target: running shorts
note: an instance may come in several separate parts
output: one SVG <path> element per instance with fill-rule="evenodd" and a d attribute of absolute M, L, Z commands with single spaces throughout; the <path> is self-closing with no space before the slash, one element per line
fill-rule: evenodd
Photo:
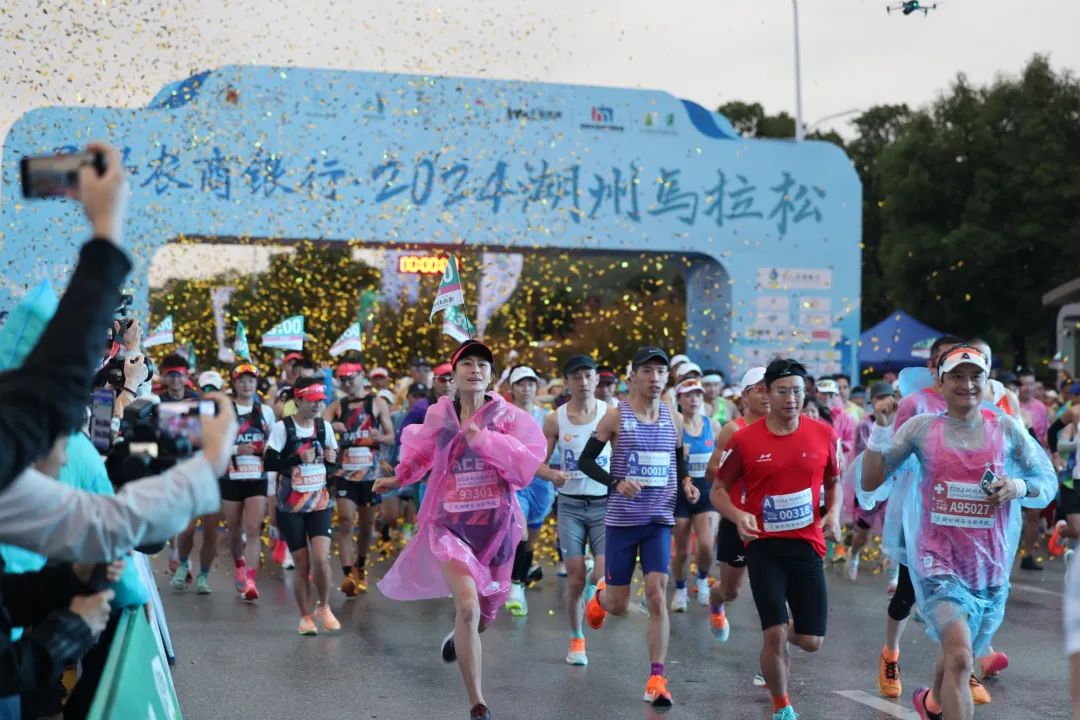
<path fill-rule="evenodd" d="M 279 534 L 285 541 L 290 551 L 294 553 L 307 548 L 308 540 L 315 537 L 324 536 L 329 538 L 331 534 L 331 520 L 332 508 L 327 508 L 322 510 L 305 513 L 286 512 L 279 509 L 276 514 L 276 521 Z"/>
<path fill-rule="evenodd" d="M 251 497 L 263 497 L 267 496 L 268 483 L 267 479 L 259 480 L 233 480 L 226 478 L 220 478 L 219 484 L 222 501 L 242 502 Z"/>
<path fill-rule="evenodd" d="M 745 544 L 739 536 L 736 525 L 725 518 L 721 518 L 719 526 L 716 547 L 716 559 L 734 568 L 744 568 L 747 564 L 747 552 Z"/>
<path fill-rule="evenodd" d="M 1080 514 L 1080 494 L 1074 489 L 1072 489 L 1060 484 L 1057 501 L 1058 511 L 1058 519 L 1066 519 L 1066 516 L 1072 514 Z"/>
<path fill-rule="evenodd" d="M 359 506 L 370 507 L 380 505 L 381 497 L 373 492 L 374 480 L 354 482 L 339 476 L 334 479 L 334 493 L 337 498 L 350 501 Z"/>
<path fill-rule="evenodd" d="M 693 480 L 695 486 L 699 491 L 699 500 L 691 505 L 683 490 L 682 482 L 679 483 L 678 488 L 674 516 L 678 518 L 688 518 L 701 513 L 710 512 L 717 512 L 710 500 L 710 495 L 712 483 L 705 478 Z"/>
<path fill-rule="evenodd" d="M 784 538 L 769 538 L 752 541 L 747 547 L 749 579 L 756 607 L 760 617 L 762 629 L 788 624 L 790 607 L 795 632 L 804 635 L 825 637 L 827 621 L 827 596 L 825 574 L 822 558 L 807 541 Z"/>
<path fill-rule="evenodd" d="M 671 554 L 671 527 L 653 523 L 645 525 L 624 527 L 610 526 L 605 527 L 606 534 L 605 557 L 606 580 L 609 585 L 620 586 L 630 585 L 639 557 L 642 570 L 644 574 L 655 572 L 668 574 Z"/>
<path fill-rule="evenodd" d="M 605 556 L 605 527 L 604 522 L 607 504 L 607 496 L 601 496 L 589 500 L 559 494 L 557 523 L 559 546 L 564 558 L 584 557 L 587 540 L 594 556 Z"/>

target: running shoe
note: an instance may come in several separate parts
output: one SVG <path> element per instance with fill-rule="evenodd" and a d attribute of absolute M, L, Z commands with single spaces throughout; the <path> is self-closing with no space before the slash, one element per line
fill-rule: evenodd
<path fill-rule="evenodd" d="M 196 579 L 196 593 L 201 595 L 210 594 L 212 590 L 209 584 L 207 573 L 200 573 Z"/>
<path fill-rule="evenodd" d="M 886 698 L 899 698 L 902 693 L 902 685 L 897 661 L 889 661 L 883 653 L 879 658 L 879 671 L 877 681 L 880 694 Z"/>
<path fill-rule="evenodd" d="M 328 606 L 324 605 L 320 605 L 316 610 L 314 614 L 322 625 L 325 631 L 330 632 L 341 630 L 341 625 Z"/>
<path fill-rule="evenodd" d="M 569 643 L 569 648 L 565 660 L 567 664 L 581 666 L 587 665 L 588 661 L 585 649 L 585 638 L 572 638 Z"/>
<path fill-rule="evenodd" d="M 681 613 L 687 611 L 688 603 L 688 592 L 687 588 L 676 588 L 671 601 L 670 608 L 672 612 L 677 612 Z"/>
<path fill-rule="evenodd" d="M 189 581 L 189 566 L 187 562 L 179 562 L 170 582 L 172 589 L 176 591 L 182 591 L 186 589 Z"/>
<path fill-rule="evenodd" d="M 799 716 L 790 704 L 773 713 L 773 720 L 798 720 Z"/>
<path fill-rule="evenodd" d="M 366 578 L 366 568 L 354 568 L 354 576 L 356 580 L 356 590 L 361 593 L 366 593 L 368 590 L 368 586 Z"/>
<path fill-rule="evenodd" d="M 926 699 L 931 689 L 927 687 L 920 687 L 913 693 L 913 704 L 919 716 L 920 720 L 942 720 L 942 715 L 939 713 L 934 713 L 928 710 L 926 706 Z"/>
<path fill-rule="evenodd" d="M 543 568 L 538 564 L 532 566 L 528 571 L 526 578 L 526 583 L 530 585 L 538 583 L 543 579 Z"/>
<path fill-rule="evenodd" d="M 596 592 L 587 604 L 585 610 L 586 620 L 591 629 L 597 630 L 602 627 L 607 613 L 598 601 L 598 593 L 605 587 L 605 583 L 602 579 L 596 586 Z"/>
<path fill-rule="evenodd" d="M 1044 569 L 1032 555 L 1025 555 L 1022 559 L 1020 565 L 1021 569 L 1029 571 L 1043 571 Z"/>
<path fill-rule="evenodd" d="M 754 675 L 752 682 L 753 686 L 758 687 L 766 687 L 767 683 L 762 673 L 759 672 Z"/>
<path fill-rule="evenodd" d="M 1008 656 L 1003 652 L 997 651 L 993 651 L 989 656 L 979 659 L 980 670 L 983 678 L 995 677 L 1001 672 L 1008 668 L 1009 664 Z"/>
<path fill-rule="evenodd" d="M 709 602 L 710 586 L 707 578 L 698 578 L 695 585 L 698 604 L 702 606 L 708 606 Z"/>
<path fill-rule="evenodd" d="M 292 557 L 291 553 L 286 544 L 285 548 L 285 552 L 283 561 L 281 564 L 282 568 L 288 570 L 295 569 L 295 563 Z"/>
<path fill-rule="evenodd" d="M 724 643 L 729 639 L 730 633 L 730 625 L 726 617 L 726 612 L 723 611 L 719 613 L 710 613 L 710 630 L 718 642 Z"/>
<path fill-rule="evenodd" d="M 973 672 L 969 678 L 969 686 L 974 704 L 979 705 L 989 704 L 991 701 L 991 697 L 989 693 L 977 678 Z"/>
<path fill-rule="evenodd" d="M 444 663 L 452 663 L 457 659 L 454 635 L 456 630 L 452 629 L 444 638 L 441 644 L 441 657 Z"/>
<path fill-rule="evenodd" d="M 1068 547 L 1067 543 L 1062 540 L 1061 534 L 1063 530 L 1067 528 L 1067 522 L 1064 520 L 1059 520 L 1055 525 L 1052 533 L 1048 542 L 1048 549 L 1051 555 L 1055 557 L 1060 557 Z"/>
<path fill-rule="evenodd" d="M 586 555 L 585 559 L 585 563 L 586 575 L 591 575 L 594 569 L 595 565 L 595 561 L 594 557 L 590 555 Z"/>
<path fill-rule="evenodd" d="M 273 562 L 279 565 L 284 565 L 286 555 L 288 551 L 286 543 L 282 539 L 278 538 L 274 543 L 272 553 L 272 558 Z"/>
<path fill-rule="evenodd" d="M 245 589 L 247 581 L 247 573 L 245 565 L 240 565 L 235 568 L 234 575 L 234 585 L 238 593 L 243 593 Z"/>
<path fill-rule="evenodd" d="M 504 605 L 511 615 L 518 617 L 526 616 L 528 613 L 527 601 L 525 597 L 524 585 L 517 582 L 513 582 L 507 599 Z"/>
<path fill-rule="evenodd" d="M 478 704 L 473 706 L 470 712 L 470 720 L 492 720 L 492 716 L 488 707 L 483 704 Z"/>
<path fill-rule="evenodd" d="M 668 710 L 672 705 L 672 694 L 667 690 L 666 679 L 660 675 L 653 675 L 649 677 L 643 696 L 644 701 L 650 703 L 652 707 L 662 712 Z"/>
<path fill-rule="evenodd" d="M 853 553 L 851 558 L 849 558 L 846 564 L 845 572 L 848 579 L 853 582 L 857 580 L 859 565 L 859 558 L 858 554 Z"/>
<path fill-rule="evenodd" d="M 354 573 L 350 572 L 349 574 L 345 575 L 339 589 L 348 598 L 352 598 L 356 596 L 357 592 L 357 582 Z"/>
<path fill-rule="evenodd" d="M 303 615 L 299 623 L 298 634 L 302 636 L 316 636 L 318 632 L 313 619 L 311 615 Z"/>
<path fill-rule="evenodd" d="M 175 572 L 180 563 L 179 551 L 177 547 L 173 546 L 170 551 L 169 568 L 170 572 Z"/>
<path fill-rule="evenodd" d="M 407 543 L 412 539 L 413 535 L 413 526 L 409 524 L 403 525 L 402 534 L 402 538 L 403 542 Z"/>
<path fill-rule="evenodd" d="M 566 566 L 564 561 L 560 561 L 557 566 L 557 573 L 558 577 L 567 577 L 568 573 L 567 572 Z"/>
<path fill-rule="evenodd" d="M 243 592 L 243 598 L 248 601 L 253 601 L 259 599 L 259 592 L 254 580 L 250 578 L 246 578 L 245 585 Z"/>
<path fill-rule="evenodd" d="M 584 601 L 586 604 L 592 600 L 596 593 L 597 589 L 597 585 L 589 582 L 587 578 L 587 582 L 584 593 Z"/>

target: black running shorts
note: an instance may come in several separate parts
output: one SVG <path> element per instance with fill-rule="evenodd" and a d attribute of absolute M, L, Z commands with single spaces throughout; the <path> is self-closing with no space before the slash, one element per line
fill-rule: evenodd
<path fill-rule="evenodd" d="M 822 637 L 826 635 L 827 613 L 827 598 L 825 574 L 822 559 L 810 544 L 802 540 L 779 538 L 754 540 L 747 546 L 749 580 L 763 630 L 773 626 L 787 624 L 789 606 L 796 634 Z"/>

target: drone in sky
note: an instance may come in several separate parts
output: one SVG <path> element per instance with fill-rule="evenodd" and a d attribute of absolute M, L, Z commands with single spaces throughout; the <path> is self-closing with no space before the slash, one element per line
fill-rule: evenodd
<path fill-rule="evenodd" d="M 899 11 L 906 16 L 917 12 L 921 12 L 927 17 L 930 11 L 937 8 L 939 3 L 935 2 L 929 4 L 921 2 L 918 0 L 908 0 L 901 2 L 890 3 L 886 8 L 889 15 L 894 11 Z"/>

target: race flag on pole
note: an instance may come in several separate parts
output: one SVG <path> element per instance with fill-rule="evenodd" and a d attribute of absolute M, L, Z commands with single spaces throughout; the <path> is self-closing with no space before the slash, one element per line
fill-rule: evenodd
<path fill-rule="evenodd" d="M 194 342 L 188 342 L 183 350 L 178 353 L 185 357 L 188 363 L 189 371 L 193 373 L 197 367 L 197 360 Z"/>
<path fill-rule="evenodd" d="M 250 361 L 250 350 L 245 327 L 242 321 L 238 321 L 237 326 L 236 335 L 233 346 L 233 350 L 237 357 Z"/>
<path fill-rule="evenodd" d="M 443 328 L 443 333 L 460 342 L 470 339 L 475 333 L 475 328 L 466 315 L 462 305 L 457 305 L 450 308 L 444 313 Z"/>
<path fill-rule="evenodd" d="M 344 333 L 334 342 L 329 351 L 332 356 L 336 357 L 350 350 L 363 351 L 360 326 L 359 321 L 350 325 Z"/>
<path fill-rule="evenodd" d="M 172 315 L 168 315 L 153 329 L 143 341 L 143 347 L 151 347 L 174 342 L 173 321 Z"/>
<path fill-rule="evenodd" d="M 285 318 L 263 335 L 261 347 L 279 348 L 298 351 L 303 349 L 305 317 L 301 315 Z"/>
<path fill-rule="evenodd" d="M 429 320 L 433 320 L 437 313 L 451 307 L 465 304 L 464 300 L 460 276 L 458 270 L 456 257 L 451 254 L 441 280 L 432 308 Z"/>

